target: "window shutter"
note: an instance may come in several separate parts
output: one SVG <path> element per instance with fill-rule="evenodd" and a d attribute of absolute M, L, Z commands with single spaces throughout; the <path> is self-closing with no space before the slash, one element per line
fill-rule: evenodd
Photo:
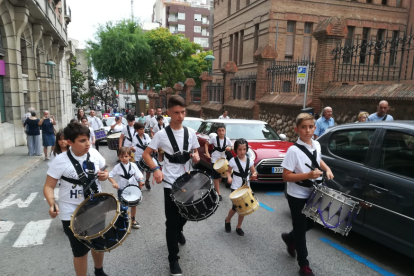
<path fill-rule="evenodd" d="M 303 39 L 303 55 L 302 59 L 305 60 L 310 60 L 311 44 L 311 36 L 304 36 Z"/>
<path fill-rule="evenodd" d="M 286 37 L 286 46 L 285 55 L 289 56 L 293 56 L 294 40 L 294 34 L 287 34 Z"/>

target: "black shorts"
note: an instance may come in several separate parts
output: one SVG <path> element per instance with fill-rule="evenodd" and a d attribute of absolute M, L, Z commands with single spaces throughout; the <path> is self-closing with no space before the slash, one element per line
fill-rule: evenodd
<path fill-rule="evenodd" d="M 70 221 L 62 221 L 63 228 L 66 235 L 68 236 L 74 257 L 82 257 L 87 254 L 90 250 L 89 248 L 82 243 L 76 238 L 75 238 L 74 234 L 70 228 L 69 229 L 70 223 Z"/>
<path fill-rule="evenodd" d="M 222 177 L 220 173 L 219 173 L 215 170 L 214 169 L 214 163 L 212 163 L 212 179 L 221 179 Z"/>

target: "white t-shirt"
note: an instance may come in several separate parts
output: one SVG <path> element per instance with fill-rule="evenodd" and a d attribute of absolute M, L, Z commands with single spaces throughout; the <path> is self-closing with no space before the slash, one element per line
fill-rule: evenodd
<path fill-rule="evenodd" d="M 225 151 L 221 152 L 217 151 L 214 151 L 211 155 L 211 162 L 214 163 L 220 158 L 223 157 L 225 157 Z M 214 145 L 214 147 L 217 147 L 217 138 L 215 138 L 219 136 L 212 136 L 208 142 L 208 143 Z M 228 146 L 232 146 L 232 144 L 231 140 L 227 137 L 225 137 L 226 139 L 226 145 Z M 220 143 L 219 147 L 221 148 L 223 147 L 224 139 L 219 139 L 219 143 Z"/>
<path fill-rule="evenodd" d="M 167 123 L 166 125 L 165 120 L 162 125 L 161 123 L 161 128 L 160 130 L 158 122 L 157 123 L 154 127 L 153 125 L 153 130 L 151 130 L 155 133 L 154 134 L 158 132 L 159 131 L 164 128 L 169 124 Z"/>
<path fill-rule="evenodd" d="M 136 150 L 134 155 L 135 157 L 135 161 L 140 161 L 142 157 L 144 150 L 135 145 L 138 145 L 136 144 L 142 145 L 139 143 L 138 136 L 138 132 L 134 137 L 134 146 L 135 150 Z M 151 140 L 151 139 L 148 134 L 144 133 L 143 138 L 141 139 L 143 146 L 147 146 L 150 144 Z"/>
<path fill-rule="evenodd" d="M 309 173 L 311 170 L 305 164 L 313 165 L 311 161 L 299 148 L 295 146 L 291 146 L 288 150 L 284 159 L 281 165 L 284 168 L 290 171 L 298 174 L 303 173 Z M 293 197 L 300 198 L 308 198 L 311 192 L 312 188 L 304 187 L 297 184 L 293 182 L 287 182 L 287 193 Z M 317 161 L 319 165 L 321 161 L 321 149 L 320 145 L 318 141 L 312 140 L 312 147 L 300 140 L 300 137 L 297 141 L 298 144 L 303 145 L 309 150 L 312 155 L 315 150 L 317 151 Z M 322 179 L 321 176 L 318 180 Z"/>
<path fill-rule="evenodd" d="M 222 114 L 220 117 L 219 115 L 219 119 L 230 119 L 229 116 L 224 117 Z"/>
<path fill-rule="evenodd" d="M 242 178 L 233 174 L 233 179 L 231 185 L 231 189 L 237 189 L 241 187 L 244 183 Z M 237 165 L 234 157 L 229 161 L 229 165 L 233 170 L 234 171 L 239 173 L 240 171 Z M 246 162 L 243 161 L 239 159 L 242 169 L 245 170 L 246 168 Z M 251 167 L 254 167 L 254 162 L 251 158 L 249 161 L 249 166 L 251 166 L 247 169 L 250 170 Z M 247 185 L 250 186 L 249 180 L 249 176 L 248 174 L 246 181 L 247 181 Z M 246 158 L 248 158 L 247 155 Z"/>
<path fill-rule="evenodd" d="M 49 166 L 47 174 L 53 178 L 60 180 L 61 185 L 59 191 L 59 208 L 60 212 L 59 216 L 61 220 L 67 221 L 71 219 L 71 216 L 79 204 L 84 201 L 83 192 L 83 187 L 68 182 L 60 178 L 63 176 L 73 179 L 79 179 L 75 169 L 72 164 L 66 152 L 64 152 L 57 156 Z M 90 156 L 90 161 L 94 163 L 95 167 L 95 173 L 105 165 L 105 160 L 97 150 L 90 148 L 89 152 Z M 74 154 L 70 148 L 72 156 L 82 165 L 87 158 L 87 154 L 79 157 Z M 99 181 L 97 181 L 99 191 L 101 191 L 101 187 Z"/>
<path fill-rule="evenodd" d="M 130 184 L 134 185 L 138 185 L 139 180 L 143 180 L 143 176 L 142 174 L 135 163 L 131 162 L 127 164 L 119 163 L 113 168 L 109 174 L 109 177 L 113 178 L 116 176 L 118 176 L 117 184 L 119 185 L 119 189 L 123 189 L 124 188 L 128 185 Z M 128 180 L 124 178 L 120 175 L 124 176 L 124 171 L 121 166 L 123 166 L 128 173 L 133 176 Z M 128 172 L 129 166 L 130 164 L 132 169 Z"/>
<path fill-rule="evenodd" d="M 156 124 L 157 126 L 158 122 L 156 119 L 156 116 L 155 116 L 151 118 L 150 125 L 151 128 L 154 128 L 155 126 Z M 169 125 L 169 122 L 168 121 L 164 119 L 164 122 L 163 120 L 165 127 Z"/>
<path fill-rule="evenodd" d="M 185 164 L 180 164 L 170 163 L 166 156 L 164 162 L 163 171 L 164 179 L 170 183 L 174 183 L 176 179 L 182 175 L 190 170 L 189 166 L 190 160 Z M 155 134 L 149 146 L 151 148 L 155 150 L 161 148 L 167 153 L 173 155 L 173 149 L 166 132 L 164 129 Z M 190 152 L 194 149 L 198 149 L 200 146 L 196 134 L 192 129 L 188 129 L 189 136 L 188 141 L 188 151 Z M 171 129 L 175 138 L 180 151 L 183 152 L 184 134 L 184 128 L 178 130 Z M 164 182 L 164 188 L 171 188 L 171 185 Z"/>
<path fill-rule="evenodd" d="M 102 128 L 103 124 L 102 126 L 102 121 L 98 118 L 95 116 L 93 117 L 89 117 L 88 119 L 89 125 L 94 129 L 92 130 L 97 130 L 101 128 Z"/>
<path fill-rule="evenodd" d="M 124 145 L 125 147 L 129 147 L 134 146 L 134 141 L 133 141 L 135 133 L 136 133 L 134 128 L 133 126 L 131 127 L 128 125 L 124 126 L 124 127 L 122 131 L 123 136 L 124 134 Z M 132 138 L 132 141 L 129 140 L 129 136 L 130 138 L 128 131 L 128 127 Z"/>
<path fill-rule="evenodd" d="M 147 115 L 145 121 L 145 129 L 150 129 L 151 121 L 152 118 L 155 118 L 155 116 Z"/>
<path fill-rule="evenodd" d="M 113 130 L 113 132 L 122 132 L 123 128 L 124 130 L 124 125 L 122 124 L 120 125 L 116 125 Z M 116 123 L 115 120 L 112 124 L 113 125 L 117 124 Z"/>

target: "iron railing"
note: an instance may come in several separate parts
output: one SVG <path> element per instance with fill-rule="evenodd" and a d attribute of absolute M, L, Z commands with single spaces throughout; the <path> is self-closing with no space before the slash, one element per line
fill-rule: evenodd
<path fill-rule="evenodd" d="M 191 91 L 191 99 L 192 103 L 199 104 L 201 103 L 201 89 L 194 89 L 192 90 Z"/>
<path fill-rule="evenodd" d="M 230 80 L 231 89 L 234 100 L 235 99 L 255 100 L 256 96 L 256 82 L 257 78 L 256 74 L 250 74 L 246 76 L 238 76 L 231 79 Z"/>
<path fill-rule="evenodd" d="M 308 87 L 307 92 L 312 93 L 313 86 L 314 82 L 315 68 L 316 63 L 313 59 L 311 61 L 307 60 L 287 61 L 274 61 L 267 69 L 267 92 L 282 92 L 291 93 L 289 92 L 304 93 L 305 91 L 305 84 L 297 84 L 297 72 L 298 66 L 309 66 Z"/>
<path fill-rule="evenodd" d="M 346 40 L 332 51 L 335 66 L 333 74 L 333 82 L 356 82 L 379 81 L 392 81 L 413 80 L 414 66 L 414 38 L 411 27 L 410 36 L 405 32 L 403 37 L 399 37 L 400 31 L 393 31 L 390 39 L 371 41 L 357 39 L 355 44 Z M 389 37 L 388 31 L 384 30 L 385 38 Z"/>
<path fill-rule="evenodd" d="M 222 84 L 218 83 L 211 83 L 211 84 L 207 86 L 208 99 L 210 102 L 221 103 L 223 102 L 223 96 L 224 90 Z"/>

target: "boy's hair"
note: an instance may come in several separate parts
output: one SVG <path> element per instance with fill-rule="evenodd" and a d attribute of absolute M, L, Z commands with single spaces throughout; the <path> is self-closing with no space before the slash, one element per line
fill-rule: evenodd
<path fill-rule="evenodd" d="M 240 145 L 246 145 L 246 151 L 250 150 L 249 149 L 249 148 L 247 140 L 243 139 L 245 138 L 239 138 L 241 139 L 237 139 L 234 144 L 234 150 L 237 155 L 237 150 Z"/>
<path fill-rule="evenodd" d="M 308 113 L 302 113 L 298 115 L 296 119 L 296 127 L 300 126 L 302 122 L 308 120 L 312 120 L 315 124 L 315 120 L 314 116 Z"/>
<path fill-rule="evenodd" d="M 185 108 L 186 106 L 185 100 L 180 96 L 178 95 L 171 95 L 168 101 L 168 109 L 170 109 L 176 106 L 180 106 Z"/>
<path fill-rule="evenodd" d="M 73 142 L 74 143 L 77 137 L 82 135 L 86 135 L 89 139 L 90 137 L 90 131 L 88 127 L 77 122 L 76 123 L 72 123 L 67 125 L 64 129 L 64 136 L 66 140 L 69 140 Z"/>
<path fill-rule="evenodd" d="M 126 118 L 128 122 L 135 121 L 135 116 L 132 114 L 128 114 Z"/>
<path fill-rule="evenodd" d="M 77 119 L 71 119 L 70 122 L 70 124 L 78 122 Z"/>
<path fill-rule="evenodd" d="M 145 127 L 143 123 L 139 122 L 138 122 L 134 124 L 134 129 L 137 130 L 144 129 Z"/>
<path fill-rule="evenodd" d="M 223 128 L 226 129 L 225 125 L 223 123 L 219 123 L 218 125 L 217 123 L 217 127 L 216 132 L 217 132 L 219 128 Z"/>
<path fill-rule="evenodd" d="M 164 119 L 164 117 L 160 115 L 156 117 L 156 120 L 159 121 Z"/>
<path fill-rule="evenodd" d="M 130 156 L 130 157 L 132 156 L 132 152 L 131 148 L 127 147 L 121 147 L 118 151 L 118 157 L 122 156 L 126 154 Z"/>
<path fill-rule="evenodd" d="M 222 113 L 223 114 L 228 110 L 223 110 Z"/>
<path fill-rule="evenodd" d="M 84 115 L 81 119 L 81 123 L 84 119 L 88 121 L 88 118 L 85 116 Z"/>
<path fill-rule="evenodd" d="M 55 146 L 53 151 L 53 155 L 55 156 L 60 154 L 62 153 L 62 149 L 60 148 L 59 141 L 62 136 L 63 136 L 64 140 L 65 139 L 64 135 L 64 131 L 62 129 L 60 130 L 56 133 Z M 69 145 L 67 145 L 67 150 L 69 150 Z"/>

